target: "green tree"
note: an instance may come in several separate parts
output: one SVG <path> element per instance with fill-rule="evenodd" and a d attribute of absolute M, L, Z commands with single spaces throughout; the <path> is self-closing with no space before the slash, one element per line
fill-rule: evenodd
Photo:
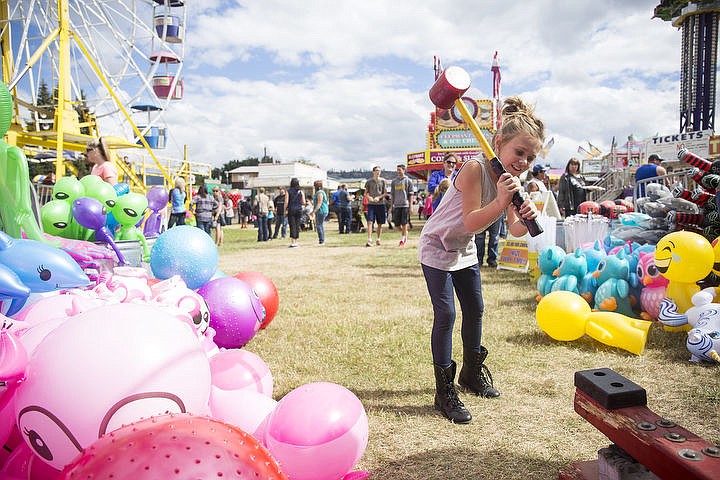
<path fill-rule="evenodd" d="M 53 120 L 56 106 L 56 104 L 47 82 L 43 79 L 41 79 L 37 94 L 36 101 L 37 111 L 36 109 L 37 116 L 33 115 L 33 119 L 27 124 L 32 130 L 41 131 L 49 130 L 53 127 L 51 123 L 36 123 L 36 119 L 41 120 Z"/>

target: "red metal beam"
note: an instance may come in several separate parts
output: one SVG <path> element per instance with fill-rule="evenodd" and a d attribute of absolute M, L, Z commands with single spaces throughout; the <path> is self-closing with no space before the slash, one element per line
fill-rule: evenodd
<path fill-rule="evenodd" d="M 622 408 L 606 408 L 597 390 L 606 389 L 610 385 L 616 385 L 621 389 L 633 383 L 608 369 L 600 369 L 594 374 L 610 378 L 611 382 L 583 391 L 578 385 L 578 375 L 585 372 L 576 373 L 576 391 L 574 401 L 574 408 L 576 412 L 608 437 L 611 441 L 660 478 L 665 479 L 711 480 L 720 478 L 720 448 L 669 420 L 665 419 L 645 406 L 641 398 L 629 407 L 622 403 Z M 580 462 L 561 469 L 559 479 L 598 478 L 592 474 L 592 467 Z M 635 388 L 633 395 L 638 394 Z"/>

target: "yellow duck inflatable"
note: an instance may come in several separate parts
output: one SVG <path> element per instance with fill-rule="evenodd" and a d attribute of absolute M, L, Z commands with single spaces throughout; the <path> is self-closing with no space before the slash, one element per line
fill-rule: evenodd
<path fill-rule="evenodd" d="M 687 330 L 687 325 L 679 325 L 675 320 L 693 306 L 692 296 L 701 290 L 697 282 L 703 279 L 711 272 L 714 262 L 714 253 L 713 248 L 709 241 L 697 233 L 685 231 L 679 231 L 668 234 L 659 240 L 654 253 L 655 264 L 659 272 L 669 281 L 660 314 L 659 320 L 665 324 L 667 330 Z"/>

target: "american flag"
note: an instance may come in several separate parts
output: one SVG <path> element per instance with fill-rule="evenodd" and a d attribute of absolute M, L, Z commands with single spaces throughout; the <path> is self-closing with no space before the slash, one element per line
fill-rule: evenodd
<path fill-rule="evenodd" d="M 498 130 L 501 126 L 502 120 L 500 116 L 502 105 L 500 101 L 501 91 L 501 76 L 498 58 L 498 53 L 496 50 L 495 52 L 491 69 L 493 73 L 493 99 L 495 103 L 496 108 L 495 123 L 495 130 Z"/>

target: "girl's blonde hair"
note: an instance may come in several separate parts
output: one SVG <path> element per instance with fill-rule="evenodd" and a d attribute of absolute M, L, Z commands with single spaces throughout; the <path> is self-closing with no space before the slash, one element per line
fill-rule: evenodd
<path fill-rule="evenodd" d="M 185 180 L 181 177 L 177 177 L 174 182 L 174 187 L 179 189 L 184 190 L 186 185 L 185 182 Z"/>
<path fill-rule="evenodd" d="M 504 143 L 521 134 L 526 134 L 538 140 L 542 144 L 545 138 L 544 127 L 544 123 L 534 115 L 534 106 L 528 104 L 518 97 L 510 97 L 505 99 L 501 112 L 502 122 L 501 127 L 496 131 L 495 136 L 502 135 Z"/>
<path fill-rule="evenodd" d="M 444 195 L 450 186 L 451 182 L 448 178 L 443 178 L 445 179 L 441 180 L 435 190 L 434 195 Z"/>

